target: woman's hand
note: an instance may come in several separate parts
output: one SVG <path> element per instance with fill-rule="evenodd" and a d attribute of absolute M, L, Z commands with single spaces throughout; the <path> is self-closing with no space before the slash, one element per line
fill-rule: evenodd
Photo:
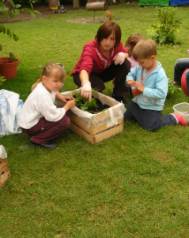
<path fill-rule="evenodd" d="M 92 91 L 91 84 L 89 80 L 89 75 L 87 71 L 86 70 L 82 70 L 80 73 L 81 87 L 81 96 L 87 99 L 91 100 L 92 95 Z"/>
<path fill-rule="evenodd" d="M 116 54 L 113 60 L 114 60 L 115 65 L 119 65 L 117 64 L 122 65 L 123 64 L 128 56 L 128 54 L 123 52 L 120 52 Z"/>
<path fill-rule="evenodd" d="M 89 81 L 85 81 L 87 82 L 84 82 L 81 88 L 81 96 L 90 100 L 91 100 L 92 95 L 92 91 L 91 84 Z"/>

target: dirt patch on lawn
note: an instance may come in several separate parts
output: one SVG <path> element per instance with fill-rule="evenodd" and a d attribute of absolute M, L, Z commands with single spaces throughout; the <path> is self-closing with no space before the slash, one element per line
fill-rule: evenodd
<path fill-rule="evenodd" d="M 106 18 L 104 17 L 77 17 L 79 18 L 68 19 L 67 21 L 68 23 L 83 24 L 98 23 L 102 23 L 104 22 Z"/>
<path fill-rule="evenodd" d="M 118 20 L 119 18 L 116 17 L 116 19 L 115 18 L 110 10 L 105 10 L 101 11 L 101 14 L 97 15 L 96 16 L 96 11 L 90 11 L 90 13 L 91 13 L 89 17 L 81 17 L 69 19 L 66 21 L 70 23 L 82 24 L 99 23 L 104 23 L 106 21 L 114 20 Z"/>
<path fill-rule="evenodd" d="M 47 17 L 50 15 L 55 15 L 55 13 L 46 6 L 41 6 L 43 7 L 39 7 L 35 8 L 34 12 L 33 12 L 28 9 L 22 9 L 18 15 L 13 16 L 9 16 L 6 14 L 0 14 L 0 23 L 11 23 L 15 22 L 26 21 L 31 20 L 36 18 Z M 65 13 L 60 13 L 63 14 Z"/>
<path fill-rule="evenodd" d="M 157 152 L 153 152 L 151 155 L 153 159 L 158 161 L 160 162 L 164 162 L 168 163 L 169 162 L 173 162 L 174 160 L 174 159 L 171 154 L 168 153 L 163 151 L 157 151 L 159 152 L 155 151 Z"/>

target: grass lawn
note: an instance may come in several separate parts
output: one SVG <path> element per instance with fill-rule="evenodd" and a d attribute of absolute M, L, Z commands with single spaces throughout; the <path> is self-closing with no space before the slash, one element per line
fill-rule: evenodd
<path fill-rule="evenodd" d="M 91 145 L 71 132 L 66 133 L 59 143 L 57 148 L 52 151 L 32 146 L 23 134 L 0 138 L 0 144 L 4 144 L 7 149 L 12 176 L 6 187 L 0 191 L 0 238 L 118 238 L 189 238 L 189 128 L 183 128 L 179 126 L 164 128 L 155 133 L 146 132 L 135 124 L 126 123 L 123 133 L 96 145 Z M 69 23 L 68 20 L 83 16 L 88 17 L 93 13 L 78 9 L 78 11 L 69 11 L 65 14 L 49 16 L 48 18 L 36 19 L 30 21 L 7 24 L 20 38 L 16 43 L 1 34 L 1 41 L 4 45 L 5 54 L 9 50 L 14 52 L 21 61 L 18 74 L 15 80 L 8 81 L 2 86 L 6 89 L 18 92 L 24 100 L 29 92 L 32 84 L 40 74 L 41 68 L 47 61 L 63 62 L 68 73 L 79 56 L 84 43 L 94 37 L 99 24 L 81 24 Z M 124 42 L 129 34 L 139 32 L 147 36 L 150 25 L 156 21 L 157 9 L 133 7 L 128 5 L 120 5 L 112 8 L 113 13 L 122 28 Z M 182 26 L 178 35 L 182 45 L 173 46 L 159 46 L 159 58 L 167 72 L 169 78 L 173 79 L 173 67 L 176 59 L 180 57 L 187 57 L 186 51 L 189 46 L 189 27 L 188 8 L 178 8 L 178 14 L 182 22 Z M 165 112 L 171 112 L 173 104 L 189 100 L 180 91 L 175 96 L 168 99 L 166 103 Z M 65 86 L 65 90 L 75 88 L 69 76 Z M 110 94 L 111 82 L 107 88 L 106 93 Z M 102 11 L 96 15 L 103 15 Z"/>

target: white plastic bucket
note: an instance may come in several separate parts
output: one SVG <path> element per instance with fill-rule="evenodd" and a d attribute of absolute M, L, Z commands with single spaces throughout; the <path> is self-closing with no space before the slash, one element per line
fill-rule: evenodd
<path fill-rule="evenodd" d="M 173 108 L 174 112 L 179 114 L 183 116 L 187 121 L 188 123 L 189 121 L 189 103 L 185 102 L 184 102 L 177 104 L 173 106 Z"/>

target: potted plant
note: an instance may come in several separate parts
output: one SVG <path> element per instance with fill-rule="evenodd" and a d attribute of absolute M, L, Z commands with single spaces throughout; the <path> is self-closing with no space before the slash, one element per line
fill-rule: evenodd
<path fill-rule="evenodd" d="M 19 63 L 18 58 L 17 60 L 13 53 L 10 52 L 9 55 L 9 57 L 0 57 L 0 74 L 7 79 L 11 79 L 15 77 L 17 73 L 17 67 Z"/>
<path fill-rule="evenodd" d="M 15 77 L 15 75 L 16 77 L 17 67 L 19 63 L 18 58 L 17 60 L 13 53 L 9 53 L 9 56 L 7 57 L 0 57 L 0 75 L 6 78 L 7 79 L 11 79 Z M 16 41 L 18 40 L 18 37 L 7 28 L 2 25 L 0 25 L 0 33 L 1 33 L 5 34 L 11 38 Z M 0 44 L 0 50 L 2 50 L 2 46 Z"/>

